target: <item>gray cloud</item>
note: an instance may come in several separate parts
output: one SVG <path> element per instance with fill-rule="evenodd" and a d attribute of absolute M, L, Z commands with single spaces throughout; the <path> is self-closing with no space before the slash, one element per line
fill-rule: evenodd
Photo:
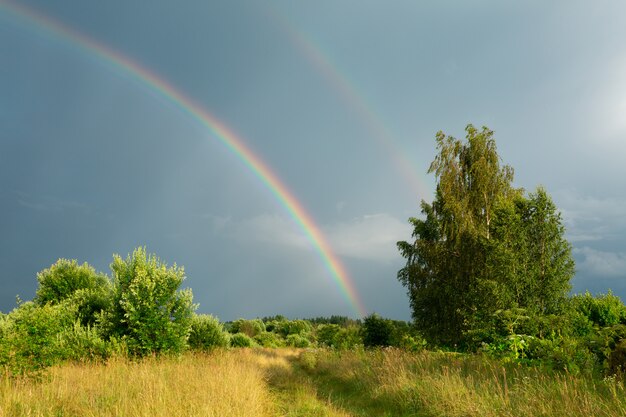
<path fill-rule="evenodd" d="M 578 269 L 592 275 L 607 278 L 622 278 L 626 276 L 626 252 L 617 252 L 601 251 L 585 246 L 581 248 L 574 249 L 574 254 L 582 257 L 582 261 L 577 264 Z"/>

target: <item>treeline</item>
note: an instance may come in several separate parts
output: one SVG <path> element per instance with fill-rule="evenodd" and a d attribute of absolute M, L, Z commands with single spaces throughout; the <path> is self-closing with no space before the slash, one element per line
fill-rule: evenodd
<path fill-rule="evenodd" d="M 238 347 L 325 347 L 337 349 L 349 349 L 365 346 L 417 346 L 414 332 L 407 322 L 384 319 L 374 314 L 362 320 L 339 316 L 292 320 L 279 316 L 222 323 L 214 316 L 195 313 L 192 290 L 180 288 L 185 277 L 183 267 L 169 266 L 143 248 L 138 248 L 125 259 L 115 254 L 111 266 L 112 277 L 98 272 L 87 263 L 80 264 L 75 260 L 62 259 L 37 274 L 38 286 L 34 300 L 25 302 L 18 300 L 18 306 L 8 314 L 0 314 L 0 368 L 4 368 L 6 374 L 22 374 L 40 370 L 46 367 L 66 361 L 105 360 L 114 355 L 140 357 L 148 355 L 177 354 L 189 349 L 206 351 L 217 348 Z"/>

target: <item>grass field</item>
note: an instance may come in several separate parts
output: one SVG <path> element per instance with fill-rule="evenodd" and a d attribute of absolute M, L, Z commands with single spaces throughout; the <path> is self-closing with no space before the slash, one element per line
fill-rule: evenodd
<path fill-rule="evenodd" d="M 580 376 L 547 373 L 534 369 L 502 364 L 480 357 L 427 352 L 412 354 L 397 350 L 343 352 L 285 349 L 235 349 L 207 354 L 188 354 L 175 358 L 151 358 L 139 361 L 113 359 L 106 363 L 70 364 L 52 368 L 36 378 L 2 378 L 0 388 L 0 416 L 272 416 L 312 417 L 333 416 L 569 416 L 626 416 L 626 397 L 622 383 L 611 379 L 599 381 Z"/>

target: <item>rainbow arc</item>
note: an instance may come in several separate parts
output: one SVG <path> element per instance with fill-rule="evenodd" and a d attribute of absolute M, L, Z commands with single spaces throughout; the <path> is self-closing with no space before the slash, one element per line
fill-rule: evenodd
<path fill-rule="evenodd" d="M 138 81 L 175 105 L 182 111 L 204 127 L 212 136 L 232 152 L 260 181 L 272 194 L 303 232 L 317 253 L 355 314 L 360 317 L 366 316 L 366 310 L 346 269 L 332 249 L 313 219 L 294 195 L 262 159 L 248 148 L 243 140 L 227 126 L 181 91 L 156 74 L 130 58 L 87 36 L 33 9 L 4 0 L 0 0 L 0 11 L 4 10 L 28 26 L 36 28 L 48 36 L 52 36 L 96 57 Z"/>

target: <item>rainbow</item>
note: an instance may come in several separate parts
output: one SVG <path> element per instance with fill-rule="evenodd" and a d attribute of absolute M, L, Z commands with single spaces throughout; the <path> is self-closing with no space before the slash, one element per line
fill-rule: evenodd
<path fill-rule="evenodd" d="M 253 153 L 237 135 L 224 124 L 168 82 L 131 59 L 112 49 L 72 29 L 61 23 L 30 8 L 4 0 L 0 0 L 0 11 L 4 9 L 22 21 L 44 31 L 46 35 L 52 35 L 95 56 L 156 92 L 198 122 L 237 157 L 264 185 L 284 208 L 300 228 L 316 251 L 355 314 L 359 317 L 366 316 L 366 310 L 347 271 L 333 251 L 320 230 L 311 217 L 293 194 L 261 158 Z"/>
<path fill-rule="evenodd" d="M 356 114 L 375 139 L 381 144 L 394 162 L 394 166 L 399 172 L 418 199 L 430 197 L 431 193 L 430 189 L 424 182 L 416 168 L 419 164 L 415 163 L 408 158 L 408 153 L 400 148 L 389 129 L 385 125 L 369 103 L 348 78 L 342 74 L 338 67 L 323 50 L 320 45 L 315 42 L 301 30 L 295 27 L 285 14 L 269 3 L 265 3 L 265 9 L 269 16 L 283 31 L 294 46 L 328 82 L 334 90 L 349 106 Z"/>

